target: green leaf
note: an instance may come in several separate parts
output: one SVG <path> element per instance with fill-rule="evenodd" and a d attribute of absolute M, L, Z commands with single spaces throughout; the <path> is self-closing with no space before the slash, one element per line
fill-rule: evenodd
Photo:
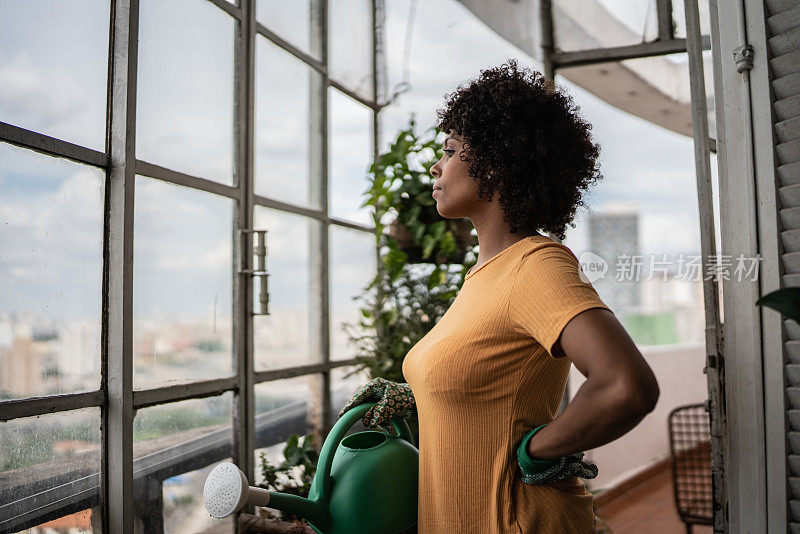
<path fill-rule="evenodd" d="M 418 218 L 421 212 L 422 206 L 416 202 L 408 212 L 409 217 L 408 219 L 410 225 L 418 221 Z"/>
<path fill-rule="evenodd" d="M 776 310 L 783 315 L 800 323 L 800 288 L 796 287 L 790 287 L 777 290 L 763 296 L 756 301 L 756 305 L 763 306 Z"/>
<path fill-rule="evenodd" d="M 419 243 L 422 239 L 427 229 L 427 225 L 419 222 L 413 225 L 412 233 L 413 239 L 414 237 L 415 242 Z"/>
<path fill-rule="evenodd" d="M 457 251 L 458 247 L 454 236 L 452 232 L 448 230 L 441 239 L 440 246 L 441 249 L 448 257 L 452 255 Z"/>
<path fill-rule="evenodd" d="M 423 239 L 423 258 L 428 258 L 431 254 L 433 250 L 437 243 L 435 238 L 429 235 L 425 235 Z"/>
<path fill-rule="evenodd" d="M 291 434 L 287 440 L 287 443 L 283 451 L 287 451 L 297 447 L 298 443 L 298 439 L 299 439 L 297 434 Z"/>
<path fill-rule="evenodd" d="M 393 309 L 385 310 L 380 313 L 380 317 L 384 325 L 391 325 L 395 323 L 397 319 L 397 310 Z"/>
<path fill-rule="evenodd" d="M 442 271 L 441 266 L 437 265 L 435 269 L 431 273 L 428 279 L 427 286 L 428 290 L 432 290 L 437 287 L 441 283 L 442 277 L 443 272 Z"/>
<path fill-rule="evenodd" d="M 447 222 L 443 220 L 442 221 L 438 221 L 432 225 L 433 233 L 437 240 L 441 238 L 445 231 L 447 227 Z"/>

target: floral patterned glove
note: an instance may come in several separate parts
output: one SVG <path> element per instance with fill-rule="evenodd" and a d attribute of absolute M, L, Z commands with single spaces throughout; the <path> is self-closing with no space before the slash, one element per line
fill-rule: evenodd
<path fill-rule="evenodd" d="M 546 425 L 542 425 L 525 434 L 516 450 L 517 459 L 521 472 L 521 479 L 527 484 L 548 484 L 566 478 L 576 476 L 580 478 L 589 479 L 595 478 L 599 472 L 595 464 L 583 461 L 584 452 L 575 453 L 555 459 L 538 459 L 530 455 L 527 450 L 528 443 L 533 435 Z"/>
<path fill-rule="evenodd" d="M 368 402 L 376 402 L 376 404 L 366 411 L 361 419 L 365 427 L 380 427 L 393 435 L 397 435 L 390 420 L 395 416 L 403 418 L 416 416 L 416 405 L 411 388 L 407 383 L 398 383 L 378 377 L 359 388 L 353 397 L 341 410 L 338 415 L 340 417 L 352 407 Z"/>

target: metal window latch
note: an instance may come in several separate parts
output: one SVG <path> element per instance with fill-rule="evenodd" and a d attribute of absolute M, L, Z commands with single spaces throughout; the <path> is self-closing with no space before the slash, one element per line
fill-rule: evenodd
<path fill-rule="evenodd" d="M 716 354 L 709 354 L 708 357 L 708 366 L 712 368 L 716 368 L 716 364 L 717 358 Z"/>
<path fill-rule="evenodd" d="M 704 374 L 707 374 L 709 368 L 714 369 L 717 367 L 717 354 L 708 354 L 706 357 L 706 365 L 702 370 Z"/>
<path fill-rule="evenodd" d="M 753 68 L 754 48 L 748 44 L 733 50 L 737 72 L 741 73 L 745 71 Z"/>
<path fill-rule="evenodd" d="M 256 269 L 240 269 L 238 274 L 248 274 L 254 278 L 258 278 L 260 282 L 259 297 L 260 311 L 254 311 L 252 315 L 271 315 L 269 308 L 268 278 L 270 275 L 266 270 L 266 256 L 267 252 L 266 239 L 267 230 L 239 229 L 240 235 L 256 234 L 256 245 L 253 250 L 256 262 Z"/>

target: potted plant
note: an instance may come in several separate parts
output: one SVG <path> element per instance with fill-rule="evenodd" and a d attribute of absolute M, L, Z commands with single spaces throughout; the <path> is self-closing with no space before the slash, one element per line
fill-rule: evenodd
<path fill-rule="evenodd" d="M 468 219 L 446 220 L 437 212 L 435 200 L 431 196 L 433 185 L 430 170 L 442 154 L 441 147 L 437 139 L 441 133 L 436 127 L 428 128 L 426 138 L 420 138 L 415 131 L 415 120 L 412 114 L 407 128 L 400 131 L 388 151 L 380 155 L 370 167 L 370 188 L 366 191 L 367 199 L 362 206 L 375 206 L 376 232 L 379 238 L 383 232 L 382 218 L 390 212 L 395 215 L 389 227 L 388 237 L 396 249 L 405 253 L 404 263 L 462 263 L 469 248 L 473 245 L 472 224 Z"/>
<path fill-rule="evenodd" d="M 263 452 L 259 454 L 259 467 L 264 481 L 257 486 L 268 490 L 296 495 L 307 498 L 315 475 L 318 459 L 318 453 L 314 444 L 314 434 L 307 434 L 302 439 L 302 443 L 298 434 L 291 434 L 288 439 L 283 450 L 284 460 L 275 466 Z M 281 511 L 277 514 L 267 508 L 258 508 L 259 516 L 270 520 L 272 532 L 303 532 L 302 525 L 308 528 L 308 532 L 313 532 L 306 519 L 299 516 Z"/>
<path fill-rule="evenodd" d="M 441 254 L 449 254 L 443 251 L 435 251 L 431 248 L 423 247 L 414 237 L 413 229 L 409 228 L 418 223 L 420 227 L 432 225 L 430 218 L 413 221 L 409 224 L 404 224 L 399 217 L 390 224 L 389 235 L 398 243 L 398 249 L 406 253 L 406 263 L 425 263 L 435 261 L 443 261 Z M 458 252 L 450 259 L 454 262 L 460 262 L 464 260 L 467 246 L 471 239 L 472 224 L 467 220 L 458 220 L 454 221 L 455 228 L 454 235 Z M 434 239 L 441 236 L 433 235 Z M 434 258 L 430 257 L 433 252 Z"/>
<path fill-rule="evenodd" d="M 371 378 L 381 377 L 396 382 L 406 382 L 402 372 L 402 364 L 406 354 L 434 326 L 447 310 L 460 289 L 467 271 L 476 263 L 475 241 L 469 238 L 472 225 L 468 220 L 455 221 L 443 219 L 436 210 L 429 170 L 442 155 L 440 143 L 435 142 L 440 131 L 430 127 L 424 140 L 415 134 L 415 122 L 412 115 L 408 127 L 400 131 L 387 152 L 380 154 L 370 168 L 367 198 L 362 206 L 373 205 L 376 243 L 379 250 L 378 268 L 372 281 L 356 299 L 362 300 L 360 330 L 348 323 L 342 324 L 356 350 L 356 366 L 348 376 L 368 368 Z M 418 441 L 418 422 L 412 419 L 407 422 Z M 392 222 L 388 230 L 384 220 L 391 218 Z"/>

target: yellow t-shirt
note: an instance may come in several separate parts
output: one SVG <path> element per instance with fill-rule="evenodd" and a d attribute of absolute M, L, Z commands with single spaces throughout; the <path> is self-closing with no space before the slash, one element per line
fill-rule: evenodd
<path fill-rule="evenodd" d="M 467 274 L 461 290 L 441 319 L 406 355 L 401 369 L 414 394 L 419 418 L 419 473 L 418 534 L 594 533 L 593 497 L 580 478 L 572 477 L 545 486 L 522 483 L 516 458 L 516 446 L 527 431 L 556 418 L 571 363 L 566 357 L 556 358 L 549 353 L 565 325 L 580 312 L 592 308 L 607 308 L 591 285 L 580 280 L 578 260 L 568 248 L 543 235 L 522 238 Z"/>

